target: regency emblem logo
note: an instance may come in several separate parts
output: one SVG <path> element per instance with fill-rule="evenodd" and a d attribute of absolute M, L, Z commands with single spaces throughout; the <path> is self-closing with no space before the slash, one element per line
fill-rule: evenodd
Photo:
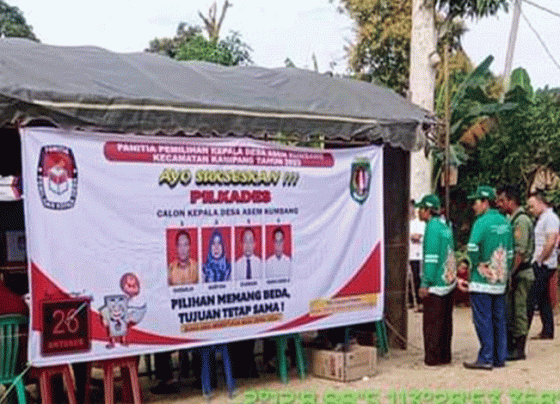
<path fill-rule="evenodd" d="M 368 159 L 357 159 L 352 165 L 351 177 L 350 186 L 350 192 L 353 199 L 358 203 L 362 204 L 366 201 L 369 194 L 370 187 L 371 181 L 371 168 L 370 163 Z"/>

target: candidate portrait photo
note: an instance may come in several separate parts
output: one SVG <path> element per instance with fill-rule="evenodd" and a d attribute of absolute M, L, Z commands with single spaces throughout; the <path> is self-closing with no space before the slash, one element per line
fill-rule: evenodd
<path fill-rule="evenodd" d="M 202 229 L 202 260 L 203 258 L 202 272 L 203 282 L 220 282 L 232 280 L 231 249 L 231 227 L 208 227 Z"/>
<path fill-rule="evenodd" d="M 192 284 L 198 283 L 199 276 L 198 253 L 198 240 L 196 228 L 168 228 L 166 232 L 167 246 L 168 280 L 169 286 Z"/>
<path fill-rule="evenodd" d="M 235 237 L 235 257 L 234 280 L 250 280 L 262 278 L 262 228 L 259 226 L 237 226 L 234 231 Z"/>
<path fill-rule="evenodd" d="M 290 224 L 279 224 L 277 225 L 268 225 L 265 227 L 266 243 L 266 255 L 265 276 L 267 279 L 280 278 L 289 278 L 291 275 L 292 253 L 292 233 Z"/>

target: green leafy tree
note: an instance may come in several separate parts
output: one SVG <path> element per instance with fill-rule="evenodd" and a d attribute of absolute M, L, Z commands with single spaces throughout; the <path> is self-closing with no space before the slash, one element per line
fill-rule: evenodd
<path fill-rule="evenodd" d="M 224 40 L 220 40 L 219 44 L 227 50 L 231 56 L 231 65 L 248 65 L 253 63 L 251 56 L 252 49 L 246 42 L 242 41 L 240 32 L 234 31 L 230 31 L 230 33 Z"/>
<path fill-rule="evenodd" d="M 236 32 L 232 32 L 228 37 L 215 43 L 207 39 L 201 34 L 196 35 L 185 41 L 177 47 L 176 51 L 175 58 L 179 60 L 197 60 L 210 62 L 228 66 L 232 66 L 252 63 L 250 56 L 251 48 L 240 39 L 240 35 Z"/>
<path fill-rule="evenodd" d="M 520 104 L 509 95 L 505 102 L 499 102 L 499 96 L 494 97 L 489 92 L 489 84 L 495 80 L 489 68 L 493 60 L 493 56 L 489 56 L 478 66 L 468 74 L 455 90 L 450 105 L 450 164 L 458 167 L 466 163 L 469 157 L 469 149 L 474 148 L 485 135 L 496 126 L 500 114 L 515 110 Z M 434 149 L 433 160 L 434 165 L 432 173 L 434 189 L 441 174 L 444 155 L 444 142 L 440 141 Z M 443 98 L 440 91 L 436 104 L 436 110 L 443 110 Z"/>
<path fill-rule="evenodd" d="M 436 9 L 444 12 L 448 17 L 451 20 L 457 17 L 464 18 L 470 17 L 471 18 L 479 18 L 494 15 L 501 9 L 508 10 L 510 0 L 436 0 L 435 5 Z"/>
<path fill-rule="evenodd" d="M 412 26 L 412 0 L 340 0 L 339 10 L 348 14 L 356 24 L 355 40 L 347 49 L 351 69 L 363 79 L 375 81 L 391 88 L 404 95 L 408 88 L 410 61 L 410 37 Z M 438 52 L 442 54 L 444 40 L 449 40 L 453 57 L 454 53 L 463 53 L 462 58 L 466 57 L 460 46 L 460 39 L 465 30 L 462 19 L 469 17 L 483 17 L 489 15 L 493 15 L 503 8 L 507 10 L 508 0 L 440 0 L 435 2 L 435 13 L 437 10 Z M 457 82 L 462 82 L 458 77 Z"/>
<path fill-rule="evenodd" d="M 149 47 L 144 51 L 148 52 L 159 53 L 172 58 L 176 57 L 177 50 L 182 44 L 196 36 L 201 34 L 202 31 L 200 27 L 188 25 L 186 22 L 180 22 L 177 29 L 175 36 L 171 38 L 166 37 L 162 38 L 155 38 L 149 42 Z"/>
<path fill-rule="evenodd" d="M 482 182 L 491 184 L 508 183 L 518 184 L 524 191 L 530 183 L 530 174 L 536 166 L 547 166 L 560 171 L 560 104 L 557 97 L 549 91 L 539 91 L 535 96 L 525 69 L 517 69 L 512 73 L 509 90 L 505 95 L 503 103 L 490 102 L 479 107 L 478 111 L 490 112 L 496 119 L 496 124 L 484 136 L 477 139 L 476 147 L 468 148 L 469 158 L 460 171 L 458 186 L 466 192 L 473 191 L 477 184 Z M 456 133 L 456 140 L 466 142 L 465 135 L 469 130 Z M 474 106 L 468 111 L 476 111 Z M 468 112 L 463 112 L 463 116 L 468 116 Z"/>
<path fill-rule="evenodd" d="M 410 61 L 410 38 L 412 26 L 412 0 L 399 1 L 377 0 L 341 0 L 340 10 L 347 13 L 356 23 L 356 41 L 346 49 L 349 55 L 349 63 L 352 70 L 357 73 L 358 78 L 379 83 L 387 86 L 404 95 L 408 88 Z M 452 42 L 452 54 L 458 54 L 457 61 L 469 60 L 460 45 L 460 38 L 466 30 L 461 21 L 457 21 L 450 25 L 450 30 Z M 443 24 L 443 17 L 437 16 L 438 29 Z M 441 39 L 438 44 L 438 52 L 442 53 L 442 44 Z"/>
<path fill-rule="evenodd" d="M 252 64 L 251 54 L 252 50 L 250 46 L 242 40 L 240 32 L 232 31 L 225 39 L 218 39 L 227 9 L 233 5 L 225 0 L 220 16 L 218 17 L 217 5 L 215 1 L 210 8 L 207 16 L 199 12 L 199 15 L 203 22 L 208 38 L 202 34 L 202 28 L 198 26 L 192 26 L 182 22 L 178 26 L 175 36 L 171 38 L 166 37 L 153 39 L 145 51 L 159 53 L 180 60 L 197 60 L 210 62 L 228 66 Z"/>
<path fill-rule="evenodd" d="M 359 78 L 383 84 L 402 94 L 406 92 L 408 85 L 410 58 L 411 0 L 398 1 L 376 0 L 340 0 L 340 10 L 347 13 L 356 24 L 355 41 L 345 50 L 348 51 L 350 68 L 357 73 Z"/>
<path fill-rule="evenodd" d="M 466 164 L 460 168 L 459 180 L 457 188 L 467 193 L 475 188 L 480 183 L 495 185 L 506 183 L 517 184 L 524 192 L 528 188 L 530 180 L 529 174 L 537 164 L 547 162 L 554 154 L 554 142 L 560 140 L 557 128 L 544 136 L 541 127 L 536 127 L 538 123 L 549 129 L 550 117 L 546 116 L 551 110 L 555 110 L 558 120 L 558 108 L 553 105 L 548 95 L 543 93 L 537 97 L 535 105 L 520 108 L 514 113 L 503 116 L 500 121 L 500 128 L 492 131 L 480 141 L 476 149 L 472 150 Z M 553 150 L 544 150 L 545 146 L 552 146 Z"/>
<path fill-rule="evenodd" d="M 505 96 L 505 103 L 515 104 L 517 108 L 506 108 L 496 113 L 497 121 L 496 125 L 477 141 L 476 147 L 465 148 L 468 159 L 459 168 L 458 185 L 452 189 L 452 221 L 457 224 L 459 243 L 466 242 L 469 227 L 473 219 L 470 207 L 464 198 L 480 184 L 489 184 L 495 186 L 507 183 L 517 185 L 525 195 L 531 184 L 538 168 L 550 169 L 560 174 L 560 98 L 557 90 L 544 89 L 533 92 L 527 73 L 524 69 L 517 69 L 512 73 L 509 90 Z M 560 204 L 560 189 L 550 189 L 550 197 L 555 205 Z"/>
<path fill-rule="evenodd" d="M 35 41 L 39 41 L 35 34 L 34 35 L 32 26 L 27 23 L 23 14 L 19 8 L 9 5 L 2 0 L 0 0 L 0 37 L 17 37 L 30 39 Z"/>

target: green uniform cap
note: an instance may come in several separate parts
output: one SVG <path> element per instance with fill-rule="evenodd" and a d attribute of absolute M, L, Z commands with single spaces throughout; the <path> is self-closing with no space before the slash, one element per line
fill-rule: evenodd
<path fill-rule="evenodd" d="M 494 200 L 496 197 L 496 192 L 494 188 L 489 186 L 483 185 L 477 187 L 476 192 L 473 194 L 468 196 L 468 199 L 475 200 L 479 199 L 490 200 Z"/>
<path fill-rule="evenodd" d="M 426 195 L 417 203 L 415 205 L 416 208 L 426 208 L 439 209 L 441 205 L 440 200 L 438 196 L 434 194 L 429 194 L 427 195 Z"/>

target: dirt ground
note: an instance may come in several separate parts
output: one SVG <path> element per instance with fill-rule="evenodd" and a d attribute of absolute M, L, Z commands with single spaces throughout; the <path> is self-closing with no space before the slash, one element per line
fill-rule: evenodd
<path fill-rule="evenodd" d="M 378 359 L 378 373 L 370 378 L 348 383 L 336 382 L 309 376 L 304 380 L 298 379 L 293 369 L 288 385 L 281 384 L 274 375 L 267 375 L 255 380 L 238 380 L 238 396 L 230 400 L 222 381 L 211 403 L 254 403 L 246 398 L 249 390 L 276 390 L 280 392 L 290 391 L 299 394 L 306 391 L 313 391 L 317 393 L 317 403 L 326 403 L 325 396 L 328 391 L 379 391 L 382 403 L 391 403 L 387 396 L 392 389 L 408 391 L 415 389 L 472 391 L 479 390 L 497 390 L 503 393 L 501 403 L 511 402 L 508 398 L 512 389 L 527 391 L 534 390 L 540 393 L 547 390 L 560 391 L 560 338 L 543 341 L 528 341 L 528 360 L 507 363 L 506 367 L 490 371 L 465 369 L 462 364 L 464 360 L 475 360 L 478 349 L 478 342 L 471 319 L 471 308 L 458 308 L 454 309 L 452 346 L 453 352 L 452 364 L 435 368 L 424 366 L 423 361 L 421 326 L 422 315 L 409 310 L 409 350 L 392 350 L 385 356 Z M 181 393 L 165 396 L 157 396 L 150 393 L 149 388 L 155 382 L 143 377 L 143 393 L 145 403 L 173 403 L 192 404 L 204 402 L 200 391 L 186 385 L 181 386 Z M 537 314 L 530 335 L 540 332 L 541 325 Z M 354 401 L 347 402 L 366 403 L 365 397 Z M 330 402 L 347 403 L 338 400 Z M 302 402 L 296 399 L 293 404 Z M 560 319 L 560 315 L 555 315 L 556 319 Z"/>
<path fill-rule="evenodd" d="M 221 374 L 216 393 L 211 402 L 215 404 L 235 403 L 260 404 L 266 401 L 249 399 L 251 391 L 273 390 L 283 394 L 284 401 L 268 401 L 269 404 L 355 404 L 373 403 L 364 395 L 354 399 L 350 396 L 344 400 L 336 395 L 358 392 L 379 392 L 380 404 L 499 404 L 488 397 L 480 402 L 467 394 L 477 391 L 497 391 L 502 393 L 500 404 L 554 404 L 560 402 L 560 338 L 542 341 L 536 340 L 528 341 L 527 360 L 507 363 L 506 367 L 489 371 L 464 369 L 462 362 L 475 360 L 478 349 L 478 342 L 471 319 L 471 309 L 455 307 L 453 317 L 452 363 L 446 366 L 428 367 L 423 364 L 423 344 L 421 330 L 422 314 L 409 310 L 409 348 L 405 350 L 392 350 L 383 357 L 378 358 L 378 371 L 376 375 L 353 382 L 343 383 L 310 376 L 301 381 L 292 368 L 289 384 L 282 384 L 274 374 L 265 374 L 256 379 L 237 380 L 238 391 L 235 398 L 229 399 Z M 144 403 L 200 404 L 205 402 L 200 391 L 186 382 L 180 384 L 180 392 L 168 395 L 153 395 L 149 389 L 157 382 L 145 376 L 140 378 Z M 467 393 L 463 400 L 437 400 L 429 395 L 423 401 L 411 401 L 413 390 L 436 392 L 452 390 Z M 529 400 L 530 396 L 521 396 L 521 401 L 514 402 L 510 399 L 512 390 L 519 390 L 525 393 L 535 390 L 539 395 L 546 391 L 555 391 L 555 400 Z M 104 402 L 102 388 L 94 388 L 91 396 L 93 404 Z M 392 390 L 402 391 L 407 395 L 406 402 L 401 400 L 392 401 L 389 396 Z M 296 398 L 305 392 L 315 392 L 316 401 L 306 401 Z M 540 332 L 541 322 L 536 314 L 530 336 Z M 38 399 L 36 389 L 31 391 L 32 402 Z M 289 392 L 295 393 L 296 400 L 286 399 Z M 560 326 L 560 315 L 555 313 L 556 325 Z M 117 399 L 121 396 L 117 388 Z"/>

